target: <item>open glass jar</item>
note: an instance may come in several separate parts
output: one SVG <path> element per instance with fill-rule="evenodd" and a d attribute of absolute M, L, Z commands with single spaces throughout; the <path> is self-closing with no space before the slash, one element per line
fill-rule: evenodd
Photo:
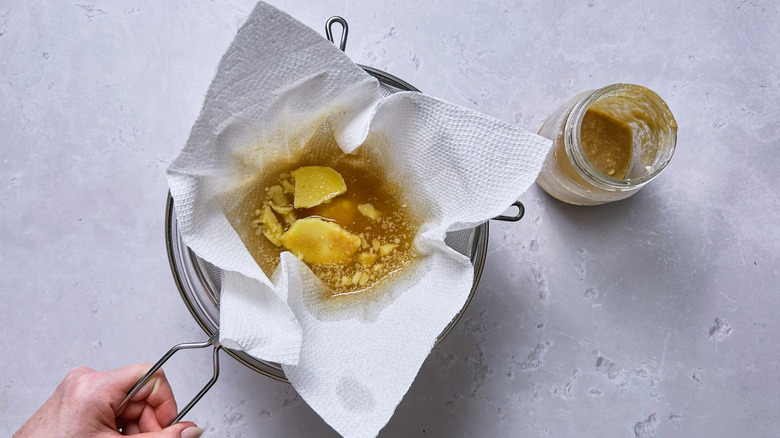
<path fill-rule="evenodd" d="M 539 130 L 540 135 L 553 140 L 553 146 L 537 179 L 537 183 L 550 195 L 564 202 L 579 205 L 597 205 L 626 198 L 632 195 L 661 172 L 671 160 L 676 144 L 677 124 L 665 102 L 654 92 L 642 86 L 629 84 L 614 84 L 595 90 L 586 91 L 575 96 L 550 116 Z"/>

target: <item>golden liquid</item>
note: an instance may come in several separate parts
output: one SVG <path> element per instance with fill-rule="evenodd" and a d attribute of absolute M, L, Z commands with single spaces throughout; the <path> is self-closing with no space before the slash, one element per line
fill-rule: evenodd
<path fill-rule="evenodd" d="M 373 240 L 399 245 L 393 253 L 379 258 L 375 264 L 382 264 L 381 269 L 361 266 L 357 254 L 369 248 L 362 248 L 346 262 L 325 264 L 309 264 L 310 269 L 330 288 L 330 296 L 354 293 L 368 289 L 382 280 L 389 277 L 409 263 L 416 256 L 411 245 L 420 223 L 403 200 L 399 187 L 388 180 L 380 163 L 360 150 L 347 156 L 340 150 L 329 132 L 324 131 L 312 138 L 299 156 L 280 160 L 267 167 L 268 171 L 251 183 L 235 207 L 226 212 L 227 217 L 258 264 L 270 278 L 279 263 L 279 256 L 284 249 L 274 245 L 252 225 L 256 210 L 262 207 L 266 193 L 265 188 L 280 183 L 279 174 L 288 173 L 302 166 L 324 166 L 331 167 L 343 176 L 348 191 L 326 203 L 308 209 L 302 208 L 293 210 L 297 219 L 314 216 L 335 222 L 352 233 L 364 237 L 370 246 Z M 357 212 L 356 205 L 370 203 L 382 213 L 381 222 L 374 222 Z M 371 276 L 367 283 L 361 285 L 353 284 L 345 285 L 342 281 L 345 276 L 349 278 L 360 272 L 368 272 Z M 293 205 L 292 196 L 288 194 L 289 206 Z M 342 203 L 351 204 L 351 208 L 344 208 Z"/>
<path fill-rule="evenodd" d="M 630 163 L 633 141 L 632 129 L 625 123 L 605 113 L 589 108 L 584 115 L 581 126 L 580 137 L 582 148 L 589 162 L 597 169 L 606 175 L 616 179 L 621 179 L 625 178 Z"/>

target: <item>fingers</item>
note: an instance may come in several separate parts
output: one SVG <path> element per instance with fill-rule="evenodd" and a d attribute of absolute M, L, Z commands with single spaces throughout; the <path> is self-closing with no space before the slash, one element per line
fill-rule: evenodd
<path fill-rule="evenodd" d="M 116 389 L 123 391 L 126 394 L 134 386 L 136 382 L 146 374 L 153 365 L 146 363 L 139 363 L 130 365 L 121 368 L 100 372 Z"/>
<path fill-rule="evenodd" d="M 145 400 L 130 401 L 124 410 L 117 419 L 117 423 L 122 422 L 126 423 L 130 422 L 138 424 L 143 431 L 154 431 L 162 429 L 165 426 L 173 419 L 173 416 L 160 420 L 154 407 L 147 404 Z"/>
<path fill-rule="evenodd" d="M 161 369 L 152 378 L 131 400 L 131 402 L 142 401 L 146 404 L 146 408 L 138 420 L 143 430 L 154 430 L 153 428 L 155 423 L 165 426 L 174 419 L 178 411 L 177 406 L 172 389 Z"/>
<path fill-rule="evenodd" d="M 122 425 L 121 430 L 122 428 L 122 435 L 137 435 L 142 433 L 140 427 L 137 422 L 133 421 L 131 421 Z"/>
<path fill-rule="evenodd" d="M 163 438 L 170 437 L 197 438 L 203 432 L 191 422 L 184 422 L 166 428 L 165 426 L 173 420 L 178 412 L 172 389 L 165 375 L 162 370 L 158 370 L 130 400 L 117 420 L 117 425 L 121 424 L 123 434 L 128 435 L 134 434 L 140 437 L 148 437 Z M 114 392 L 113 401 L 114 413 L 128 392 L 136 382 L 146 374 L 151 367 L 151 364 L 135 364 L 114 370 L 102 372 L 101 377 L 105 385 L 112 387 Z M 186 435 L 181 434 L 187 429 Z"/>
<path fill-rule="evenodd" d="M 189 422 L 183 422 L 171 426 L 161 430 L 149 432 L 141 432 L 142 429 L 136 424 L 128 424 L 123 430 L 123 435 L 133 435 L 138 438 L 198 438 L 202 433 L 202 429 L 196 427 L 195 423 Z"/>
<path fill-rule="evenodd" d="M 126 419 L 142 419 L 141 427 L 145 430 L 156 430 L 170 422 L 177 415 L 177 407 L 172 390 L 162 370 L 158 370 L 131 399 L 120 416 Z M 113 406 L 116 411 L 124 398 L 135 383 L 146 374 L 151 367 L 151 364 L 135 364 L 114 370 L 103 372 L 103 378 L 113 386 Z M 147 407 L 153 408 L 147 411 Z"/>
<path fill-rule="evenodd" d="M 172 420 L 177 414 L 177 405 L 171 388 L 162 370 L 157 372 L 150 379 L 129 401 L 121 417 L 130 418 L 139 418 L 145 409 L 152 408 L 155 413 L 160 424 L 166 424 Z"/>
<path fill-rule="evenodd" d="M 134 420 L 140 418 L 143 410 L 147 405 L 142 399 L 138 401 L 130 401 L 126 404 L 125 408 L 120 415 L 119 418 L 125 419 L 129 419 Z"/>

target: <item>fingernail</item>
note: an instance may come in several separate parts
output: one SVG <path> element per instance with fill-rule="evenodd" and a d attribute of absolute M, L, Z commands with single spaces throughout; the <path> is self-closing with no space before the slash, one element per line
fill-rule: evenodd
<path fill-rule="evenodd" d="M 203 429 L 202 429 L 198 427 L 191 427 L 184 429 L 181 434 L 181 438 L 196 438 L 200 437 L 203 433 Z"/>

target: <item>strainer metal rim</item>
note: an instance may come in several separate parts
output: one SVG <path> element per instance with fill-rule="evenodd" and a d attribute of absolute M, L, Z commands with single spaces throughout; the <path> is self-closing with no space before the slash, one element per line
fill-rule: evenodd
<path fill-rule="evenodd" d="M 197 297 L 191 284 L 193 279 L 180 270 L 179 263 L 186 267 L 185 260 L 192 262 L 190 266 L 195 272 L 198 281 L 202 287 L 209 288 L 209 283 L 201 265 L 198 261 L 202 261 L 182 240 L 179 233 L 173 198 L 169 191 L 167 199 L 165 221 L 165 235 L 169 264 L 180 295 L 190 313 L 209 338 L 218 330 L 218 321 L 211 321 L 204 318 L 195 306 L 193 300 Z M 472 234 L 469 244 L 470 250 L 468 255 L 473 266 L 474 279 L 468 296 L 461 309 L 437 338 L 434 347 L 440 343 L 454 328 L 471 302 L 480 281 L 487 253 L 489 230 L 488 221 L 470 229 Z M 257 359 L 242 351 L 222 348 L 232 357 L 254 371 L 276 380 L 289 383 L 279 364 Z M 364 70 L 376 78 L 383 84 L 404 91 L 420 91 L 416 88 L 399 78 L 374 68 L 360 65 Z M 208 294 L 214 306 L 219 307 L 212 294 Z M 174 226 L 176 230 L 174 237 Z"/>
<path fill-rule="evenodd" d="M 185 258 L 193 261 L 202 260 L 182 241 L 178 231 L 174 237 L 172 226 L 176 220 L 174 202 L 169 192 L 166 209 L 165 230 L 166 246 L 170 269 L 181 298 L 190 313 L 208 337 L 212 336 L 218 329 L 217 325 L 202 315 L 196 305 L 204 306 L 204 303 L 197 301 L 191 283 L 193 279 L 179 270 L 179 264 L 185 265 Z M 489 229 L 488 221 L 473 228 L 472 247 L 470 257 L 474 270 L 474 278 L 470 292 L 462 308 L 437 338 L 435 345 L 439 344 L 455 327 L 472 300 L 481 278 L 487 253 Z M 236 360 L 254 371 L 279 381 L 288 382 L 280 366 L 272 362 L 259 360 L 242 351 L 223 348 L 226 352 Z M 191 267 L 197 273 L 196 277 L 202 287 L 206 288 L 208 283 L 201 267 L 196 263 L 191 263 Z M 181 246 L 177 251 L 174 247 L 177 243 Z M 210 303 L 216 306 L 217 302 Z"/>

